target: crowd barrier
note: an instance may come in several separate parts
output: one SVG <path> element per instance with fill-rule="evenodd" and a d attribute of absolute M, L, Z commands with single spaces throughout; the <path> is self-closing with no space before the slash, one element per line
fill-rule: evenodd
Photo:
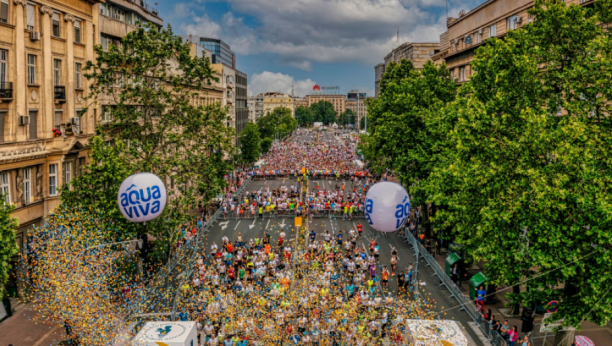
<path fill-rule="evenodd" d="M 221 214 L 221 207 L 212 216 L 203 226 L 198 228 L 196 235 L 186 241 L 159 272 L 154 280 L 148 284 L 132 306 L 129 316 L 137 315 L 170 315 L 172 320 L 176 320 L 176 308 L 181 292 L 180 288 L 189 280 L 193 270 L 192 266 L 198 256 L 205 245 L 206 239 L 205 233 L 209 233 L 211 228 L 218 219 Z M 251 182 L 250 176 L 234 194 L 235 195 L 240 194 Z M 149 309 L 165 307 L 165 311 L 153 311 L 149 310 L 141 311 L 136 310 L 144 308 Z M 165 294 L 169 291 L 174 293 L 169 294 Z"/>
<path fill-rule="evenodd" d="M 491 330 L 489 322 L 483 319 L 474 302 L 461 291 L 444 271 L 444 270 L 412 233 L 405 231 L 403 237 L 405 242 L 409 243 L 412 247 L 417 257 L 421 255 L 427 263 L 426 266 L 431 268 L 434 272 L 433 276 L 437 276 L 441 282 L 438 286 L 445 286 L 450 294 L 449 298 L 454 297 L 461 306 L 460 310 L 465 311 L 474 323 L 478 327 L 494 346 L 507 346 L 507 342 L 496 330 Z M 417 261 L 421 260 L 417 258 Z"/>

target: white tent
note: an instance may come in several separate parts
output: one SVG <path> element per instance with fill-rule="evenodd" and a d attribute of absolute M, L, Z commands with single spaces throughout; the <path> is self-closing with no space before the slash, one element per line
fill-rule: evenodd
<path fill-rule="evenodd" d="M 133 345 L 142 346 L 198 346 L 196 322 L 147 322 L 133 340 Z"/>

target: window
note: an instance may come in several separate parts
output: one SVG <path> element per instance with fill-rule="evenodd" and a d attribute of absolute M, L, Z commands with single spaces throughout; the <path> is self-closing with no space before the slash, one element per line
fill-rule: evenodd
<path fill-rule="evenodd" d="M 473 43 L 477 44 L 481 43 L 482 38 L 481 37 L 481 31 L 479 30 L 478 32 L 474 33 L 474 40 L 475 42 Z"/>
<path fill-rule="evenodd" d="M 29 54 L 28 57 L 28 84 L 32 85 L 36 84 L 36 56 L 34 55 Z"/>
<path fill-rule="evenodd" d="M 37 139 L 37 115 L 38 111 L 36 110 L 30 110 L 29 113 L 29 138 L 32 139 Z"/>
<path fill-rule="evenodd" d="M 81 21 L 77 19 L 75 22 L 74 27 L 74 41 L 77 43 L 81 43 Z"/>
<path fill-rule="evenodd" d="M 467 35 L 464 39 L 465 44 L 468 45 L 472 43 L 471 35 Z"/>
<path fill-rule="evenodd" d="M 63 116 L 63 110 L 61 109 L 55 109 L 55 125 L 54 125 L 56 129 L 61 130 L 61 125 Z"/>
<path fill-rule="evenodd" d="M 4 136 L 5 120 L 7 112 L 6 108 L 5 110 L 0 111 L 0 143 L 3 142 L 4 142 Z"/>
<path fill-rule="evenodd" d="M 496 24 L 494 24 L 489 27 L 489 37 L 496 37 L 497 35 L 496 28 Z"/>
<path fill-rule="evenodd" d="M 514 15 L 507 18 L 507 30 L 513 30 L 517 29 L 518 25 L 518 23 L 520 23 L 521 18 L 517 15 Z"/>
<path fill-rule="evenodd" d="M 81 63 L 75 63 L 75 83 L 76 89 L 80 89 L 82 88 L 82 84 L 81 79 L 82 81 L 81 67 L 82 67 Z"/>
<path fill-rule="evenodd" d="M 60 37 L 60 14 L 56 12 L 54 12 L 52 18 L 52 30 L 53 36 L 58 37 Z"/>
<path fill-rule="evenodd" d="M 25 168 L 27 169 L 23 169 L 23 188 L 24 200 L 25 204 L 27 204 L 31 202 L 32 193 L 31 174 L 31 168 Z"/>
<path fill-rule="evenodd" d="M 79 166 L 79 170 L 78 174 L 81 175 L 83 174 L 83 172 L 85 164 L 85 159 L 86 158 L 82 157 L 78 159 Z"/>
<path fill-rule="evenodd" d="M 531 23 L 534 21 L 534 15 L 530 13 L 528 15 L 528 22 Z"/>
<path fill-rule="evenodd" d="M 0 89 L 5 89 L 6 76 L 7 66 L 7 59 L 8 51 L 6 50 L 0 49 Z"/>
<path fill-rule="evenodd" d="M 34 4 L 28 3 L 27 6 L 27 29 L 33 31 L 35 30 L 35 8 Z"/>
<path fill-rule="evenodd" d="M 1 0 L 0 3 L 0 22 L 4 23 L 8 23 L 9 1 L 10 0 Z"/>
<path fill-rule="evenodd" d="M 0 193 L 3 197 L 5 205 L 6 204 L 10 204 L 11 202 L 10 189 L 10 176 L 8 172 L 3 172 L 5 173 L 0 173 Z"/>
<path fill-rule="evenodd" d="M 61 60 L 57 59 L 54 59 L 54 85 L 56 86 L 60 86 L 61 84 Z"/>
<path fill-rule="evenodd" d="M 57 164 L 49 164 L 49 196 L 53 196 L 57 195 Z"/>
<path fill-rule="evenodd" d="M 64 183 L 69 185 L 72 179 L 72 162 L 66 162 L 64 165 Z"/>

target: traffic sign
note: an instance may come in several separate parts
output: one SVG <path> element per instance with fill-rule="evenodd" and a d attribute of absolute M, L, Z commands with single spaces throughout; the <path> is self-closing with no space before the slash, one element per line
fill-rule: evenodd
<path fill-rule="evenodd" d="M 547 304 L 547 312 L 552 313 L 554 313 L 558 311 L 559 307 L 559 302 L 554 300 Z"/>

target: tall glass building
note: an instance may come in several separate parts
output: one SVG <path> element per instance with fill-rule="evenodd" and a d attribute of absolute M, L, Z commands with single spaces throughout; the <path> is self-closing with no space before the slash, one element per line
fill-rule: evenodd
<path fill-rule="evenodd" d="M 200 45 L 212 52 L 212 63 L 215 64 L 220 63 L 225 65 L 234 69 L 236 68 L 235 59 L 235 54 L 231 51 L 230 46 L 221 40 L 217 39 L 208 38 L 200 37 Z"/>

